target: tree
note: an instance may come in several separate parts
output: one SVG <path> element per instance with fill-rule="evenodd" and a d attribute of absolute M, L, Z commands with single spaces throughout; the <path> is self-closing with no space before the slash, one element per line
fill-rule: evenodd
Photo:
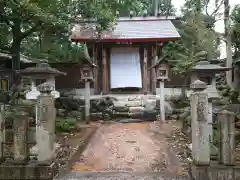
<path fill-rule="evenodd" d="M 146 0 L 142 3 L 145 4 L 145 9 L 147 9 L 148 13 L 148 15 L 155 16 L 157 16 L 159 12 L 161 16 L 171 16 L 175 14 L 176 10 L 173 5 L 172 2 L 172 0 Z"/>
<path fill-rule="evenodd" d="M 59 13 L 57 7 L 64 7 L 63 2 L 59 1 L 52 1 L 53 4 L 49 5 L 48 6 L 47 1 L 37 1 L 33 2 L 29 1 L 15 1 L 12 0 L 8 1 L 3 1 L 2 4 L 3 10 L 1 14 L 1 24 L 3 24 L 5 28 L 11 36 L 10 39 L 10 43 L 4 46 L 9 48 L 9 52 L 11 53 L 12 57 L 12 65 L 13 69 L 20 69 L 20 52 L 21 44 L 22 40 L 32 34 L 32 33 L 44 28 L 63 28 L 61 23 L 66 21 L 62 21 L 68 17 L 64 15 Z"/>
<path fill-rule="evenodd" d="M 77 54 L 81 56 L 81 53 L 77 52 L 75 47 L 74 49 L 68 39 L 69 37 L 69 32 L 71 28 L 71 24 L 86 20 L 93 19 L 97 20 L 97 30 L 99 33 L 112 27 L 115 21 L 116 14 L 116 10 L 120 11 L 120 15 L 127 16 L 131 10 L 135 12 L 135 15 L 141 15 L 145 7 L 145 0 L 107 0 L 103 1 L 93 0 L 67 0 L 56 0 L 50 1 L 42 0 L 32 1 L 22 0 L 18 1 L 12 0 L 5 0 L 0 3 L 1 9 L 1 25 L 0 29 L 1 35 L 0 46 L 0 50 L 8 51 L 12 54 L 13 64 L 13 69 L 19 69 L 19 61 L 20 51 L 25 54 L 31 57 L 46 59 L 51 61 L 71 60 L 77 56 Z"/>
<path fill-rule="evenodd" d="M 83 0 L 78 1 L 72 0 L 53 0 L 49 1 L 45 0 L 39 0 L 35 1 L 29 0 L 5 0 L 0 2 L 1 12 L 1 33 L 4 37 L 1 40 L 1 44 L 0 48 L 3 50 L 8 50 L 12 56 L 12 69 L 20 69 L 20 56 L 21 46 L 23 42 L 27 44 L 27 40 L 31 40 L 34 42 L 41 41 L 40 45 L 46 39 L 53 36 L 57 37 L 55 40 L 55 46 L 57 41 L 63 42 L 63 39 L 66 43 L 66 37 L 68 36 L 69 24 L 78 19 L 83 20 L 87 18 L 92 18 L 97 20 L 98 31 L 102 31 L 110 27 L 113 22 L 114 22 L 116 9 L 118 2 L 117 0 L 108 0 L 101 2 L 102 1 L 90 0 L 87 1 Z M 28 47 L 22 47 L 22 50 L 29 49 Z M 65 37 L 61 38 L 61 36 Z"/>
<path fill-rule="evenodd" d="M 240 57 L 240 5 L 236 5 L 233 9 L 231 17 L 232 17 L 232 30 L 233 28 L 232 36 L 232 40 L 234 52 L 234 59 L 239 59 Z"/>
<path fill-rule="evenodd" d="M 224 21 L 225 33 L 224 33 L 226 45 L 226 66 L 230 68 L 232 68 L 232 62 L 233 64 L 232 57 L 232 42 L 231 35 L 232 33 L 231 26 L 230 22 L 231 23 L 230 11 L 230 7 L 229 0 L 224 0 Z M 226 72 L 226 80 L 229 87 L 232 87 L 232 70 L 230 70 Z"/>
<path fill-rule="evenodd" d="M 219 42 L 217 35 L 214 30 L 214 26 L 209 22 L 209 19 L 207 15 L 202 13 L 205 11 L 204 7 L 206 6 L 204 1 L 200 0 L 196 1 L 190 0 L 186 0 L 185 6 L 182 9 L 183 15 L 182 19 L 180 23 L 176 24 L 181 37 L 180 41 L 168 43 L 163 49 L 163 53 L 168 55 L 171 60 L 177 60 L 173 69 L 175 73 L 181 76 L 186 77 L 190 70 L 198 61 L 203 60 L 209 60 L 215 58 L 219 56 L 218 48 Z M 185 88 L 182 88 L 182 96 L 185 96 Z M 184 82 L 186 83 L 187 78 Z"/>

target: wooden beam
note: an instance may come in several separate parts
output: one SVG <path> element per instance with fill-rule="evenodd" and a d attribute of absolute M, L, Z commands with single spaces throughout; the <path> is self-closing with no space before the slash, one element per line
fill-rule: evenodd
<path fill-rule="evenodd" d="M 98 76 L 99 68 L 94 68 L 94 80 L 93 84 L 94 88 L 94 94 L 98 94 L 99 93 L 98 80 Z M 98 53 L 98 49 L 96 45 L 94 43 L 93 45 L 93 50 L 92 48 L 93 53 L 92 51 L 93 63 L 97 65 L 98 65 L 98 59 L 97 61 Z"/>
<path fill-rule="evenodd" d="M 156 77 L 156 73 L 154 67 L 151 71 L 151 90 L 154 95 L 156 92 L 156 82 L 157 84 Z M 158 57 L 157 56 L 157 48 L 158 47 L 154 46 L 152 48 L 152 66 L 155 62 L 155 59 L 156 61 Z"/>
<path fill-rule="evenodd" d="M 148 81 L 147 83 L 148 79 L 148 71 L 147 67 L 148 69 L 147 64 L 147 53 L 148 55 L 147 51 L 148 52 L 147 48 L 144 47 L 143 56 L 143 93 L 147 93 L 148 91 L 148 87 L 147 89 L 148 85 Z"/>
<path fill-rule="evenodd" d="M 102 58 L 103 68 L 102 85 L 103 89 L 102 90 L 105 95 L 107 92 L 107 70 L 108 72 L 107 63 L 107 55 L 106 48 L 104 47 L 102 47 Z"/>

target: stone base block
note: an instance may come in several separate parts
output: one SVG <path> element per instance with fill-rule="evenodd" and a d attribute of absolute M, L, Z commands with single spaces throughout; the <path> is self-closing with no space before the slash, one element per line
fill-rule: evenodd
<path fill-rule="evenodd" d="M 211 180 L 209 176 L 209 166 L 197 166 L 193 164 L 191 164 L 191 178 L 194 180 Z"/>
<path fill-rule="evenodd" d="M 0 164 L 0 180 L 53 180 L 53 179 L 58 173 L 58 168 L 59 168 L 57 163 L 51 163 L 49 166 L 48 163 L 41 163 L 34 161 L 36 162 L 29 162 L 29 163 L 25 165 L 21 164 L 14 164 L 7 162 Z"/>

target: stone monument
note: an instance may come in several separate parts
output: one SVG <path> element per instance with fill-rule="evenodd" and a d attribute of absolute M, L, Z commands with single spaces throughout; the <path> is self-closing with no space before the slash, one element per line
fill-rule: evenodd
<path fill-rule="evenodd" d="M 190 100 L 191 110 L 191 117 L 192 139 L 192 149 L 191 147 L 192 154 L 192 158 L 193 162 L 192 167 L 192 172 L 194 179 L 198 180 L 203 179 L 209 179 L 208 176 L 207 170 L 209 166 L 210 162 L 210 152 L 209 133 L 207 128 L 206 130 L 207 122 L 207 115 L 208 97 L 206 92 L 203 91 L 206 89 L 206 83 L 203 82 L 199 80 L 194 81 L 190 86 L 193 91 L 191 94 Z M 202 170 L 197 169 L 200 167 L 201 169 Z"/>
<path fill-rule="evenodd" d="M 40 94 L 37 98 L 37 104 L 38 112 L 37 116 L 39 121 L 37 123 L 36 141 L 38 150 L 37 155 L 37 160 L 31 160 L 29 155 L 27 134 L 29 119 L 28 114 L 23 111 L 21 111 L 21 107 L 15 110 L 18 111 L 14 113 L 15 119 L 13 122 L 14 136 L 13 140 L 14 144 L 13 153 L 13 160 L 4 160 L 0 165 L 0 180 L 12 179 L 39 180 L 51 180 L 57 175 L 58 171 L 58 164 L 55 160 L 54 154 L 55 150 L 54 143 L 55 145 L 55 121 L 56 115 L 55 104 L 55 100 L 51 92 L 55 88 L 51 85 L 46 83 L 42 83 L 38 88 Z M 46 79 L 50 76 L 61 75 L 63 73 L 55 69 L 50 68 L 46 63 L 38 65 L 38 67 L 30 68 L 18 71 L 19 74 L 26 77 L 33 77 L 33 79 Z"/>

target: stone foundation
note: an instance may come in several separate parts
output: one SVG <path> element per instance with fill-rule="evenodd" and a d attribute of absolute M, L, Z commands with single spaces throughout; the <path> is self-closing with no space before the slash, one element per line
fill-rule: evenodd
<path fill-rule="evenodd" d="M 0 180 L 11 180 L 15 179 L 24 180 L 52 180 L 58 173 L 58 165 L 55 163 L 40 163 L 36 161 L 30 161 L 25 164 L 18 164 L 13 161 L 9 162 L 10 161 L 5 161 L 4 163 L 0 164 Z"/>
<path fill-rule="evenodd" d="M 234 166 L 228 166 L 221 164 L 220 164 L 216 161 L 212 161 L 210 165 L 211 166 L 197 166 L 193 163 L 190 163 L 190 174 L 192 179 L 195 180 L 203 180 L 201 179 L 208 180 L 232 180 L 239 179 L 240 177 L 240 164 L 238 163 Z"/>

